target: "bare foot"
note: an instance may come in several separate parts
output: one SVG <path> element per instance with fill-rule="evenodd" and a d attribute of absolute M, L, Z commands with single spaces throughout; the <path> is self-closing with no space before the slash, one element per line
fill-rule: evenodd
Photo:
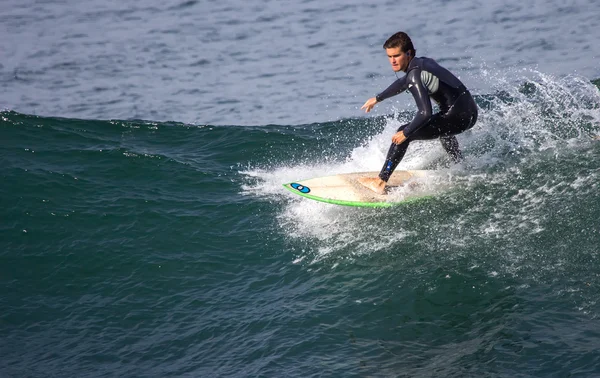
<path fill-rule="evenodd" d="M 362 177 L 357 180 L 360 184 L 361 184 L 374 192 L 378 194 L 385 194 L 385 190 L 386 182 L 377 177 L 374 178 L 370 177 Z"/>

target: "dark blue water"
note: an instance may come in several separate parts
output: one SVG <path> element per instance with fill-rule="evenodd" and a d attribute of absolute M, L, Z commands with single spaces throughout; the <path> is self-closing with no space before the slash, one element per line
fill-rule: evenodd
<path fill-rule="evenodd" d="M 577 74 L 592 80 L 600 77 L 598 64 L 600 19 L 595 0 L 549 0 L 495 2 L 443 1 L 403 4 L 394 1 L 370 3 L 353 0 L 320 3 L 313 1 L 181 1 L 169 3 L 150 0 L 138 1 L 4 0 L 0 5 L 0 52 L 0 106 L 23 113 L 66 117 L 112 119 L 140 119 L 226 125 L 300 124 L 329 121 L 358 116 L 365 100 L 385 88 L 394 78 L 382 48 L 384 40 L 397 30 L 404 30 L 412 36 L 418 55 L 433 57 L 458 75 L 473 92 L 487 93 L 504 79 L 515 82 L 530 69 L 553 75 Z M 401 108 L 412 101 L 407 95 L 389 101 Z M 382 114 L 389 112 L 391 104 L 377 109 Z"/>
<path fill-rule="evenodd" d="M 0 85 L 0 288 L 0 377 L 129 376 L 224 376 L 600 377 L 600 266 L 600 141 L 600 102 L 597 36 L 598 14 L 592 1 L 477 4 L 462 1 L 402 6 L 398 4 L 255 2 L 239 3 L 196 1 L 168 4 L 153 2 L 3 2 L 0 6 Z M 435 193 L 432 199 L 389 209 L 356 209 L 315 202 L 287 193 L 281 183 L 328 174 L 379 169 L 395 128 L 413 116 L 412 98 L 404 94 L 378 106 L 373 117 L 363 117 L 358 107 L 394 79 L 380 44 L 400 27 L 412 35 L 419 55 L 432 56 L 459 75 L 471 89 L 481 110 L 479 124 L 459 137 L 466 159 L 452 166 L 438 142 L 413 143 L 399 169 L 432 169 L 440 174 L 427 184 Z"/>

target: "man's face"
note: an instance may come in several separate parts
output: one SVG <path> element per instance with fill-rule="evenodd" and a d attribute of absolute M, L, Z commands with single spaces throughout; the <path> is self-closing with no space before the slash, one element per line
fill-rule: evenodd
<path fill-rule="evenodd" d="M 406 71 L 410 60 L 408 55 L 404 52 L 402 52 L 400 47 L 393 48 L 387 48 L 386 53 L 391 65 L 394 72 L 402 71 Z"/>

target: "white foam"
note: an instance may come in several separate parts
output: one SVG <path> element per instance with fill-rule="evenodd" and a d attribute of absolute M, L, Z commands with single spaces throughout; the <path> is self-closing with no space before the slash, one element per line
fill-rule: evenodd
<path fill-rule="evenodd" d="M 433 191 L 442 187 L 460 187 L 474 198 L 457 195 L 446 198 L 445 202 L 452 203 L 462 209 L 452 219 L 431 214 L 425 216 L 427 225 L 406 227 L 407 222 L 399 217 L 399 211 L 349 208 L 311 201 L 289 193 L 282 188 L 282 183 L 333 174 L 363 171 L 376 171 L 380 170 L 395 130 L 409 119 L 388 119 L 383 130 L 352 150 L 345 160 L 331 159 L 313 164 L 291 164 L 275 167 L 254 167 L 240 172 L 251 180 L 242 188 L 245 194 L 261 196 L 282 204 L 277 219 L 282 231 L 289 239 L 306 241 L 309 247 L 302 256 L 295 256 L 295 263 L 307 261 L 311 263 L 339 253 L 348 258 L 390 250 L 408 237 L 421 234 L 436 237 L 437 241 L 428 240 L 433 245 L 448 245 L 460 248 L 480 244 L 482 239 L 511 238 L 513 232 L 530 235 L 545 231 L 537 209 L 550 199 L 563 195 L 569 189 L 597 186 L 598 172 L 566 183 L 541 178 L 532 184 L 514 181 L 523 175 L 522 169 L 544 162 L 550 152 L 559 153 L 569 145 L 581 144 L 600 132 L 600 95 L 597 88 L 586 79 L 573 76 L 557 78 L 534 71 L 509 72 L 504 76 L 482 69 L 480 80 L 493 81 L 498 92 L 489 97 L 489 106 L 481 107 L 478 121 L 474 128 L 457 136 L 466 158 L 461 164 L 446 168 L 449 161 L 438 141 L 413 142 L 397 170 L 432 168 L 438 169 L 444 174 L 424 182 L 426 188 Z M 485 197 L 478 197 L 480 188 L 485 189 Z M 479 221 L 480 213 L 491 214 Z M 395 195 L 404 195 L 401 188 Z"/>

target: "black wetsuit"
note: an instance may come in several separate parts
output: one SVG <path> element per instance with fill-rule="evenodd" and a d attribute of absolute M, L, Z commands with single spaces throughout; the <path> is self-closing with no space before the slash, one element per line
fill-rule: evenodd
<path fill-rule="evenodd" d="M 411 141 L 416 140 L 427 140 L 439 138 L 444 148 L 457 163 L 462 158 L 455 135 L 472 127 L 476 122 L 478 113 L 476 105 L 470 93 L 459 79 L 432 59 L 424 57 L 415 57 L 409 63 L 406 75 L 393 83 L 385 90 L 375 97 L 378 102 L 408 90 L 412 93 L 418 108 L 417 114 L 411 122 L 402 126 L 398 130 L 403 132 L 407 140 L 398 145 L 393 143 L 387 155 L 386 161 L 378 177 L 387 182 L 389 178 L 402 159 Z M 430 97 L 438 104 L 440 112 L 433 114 Z"/>

